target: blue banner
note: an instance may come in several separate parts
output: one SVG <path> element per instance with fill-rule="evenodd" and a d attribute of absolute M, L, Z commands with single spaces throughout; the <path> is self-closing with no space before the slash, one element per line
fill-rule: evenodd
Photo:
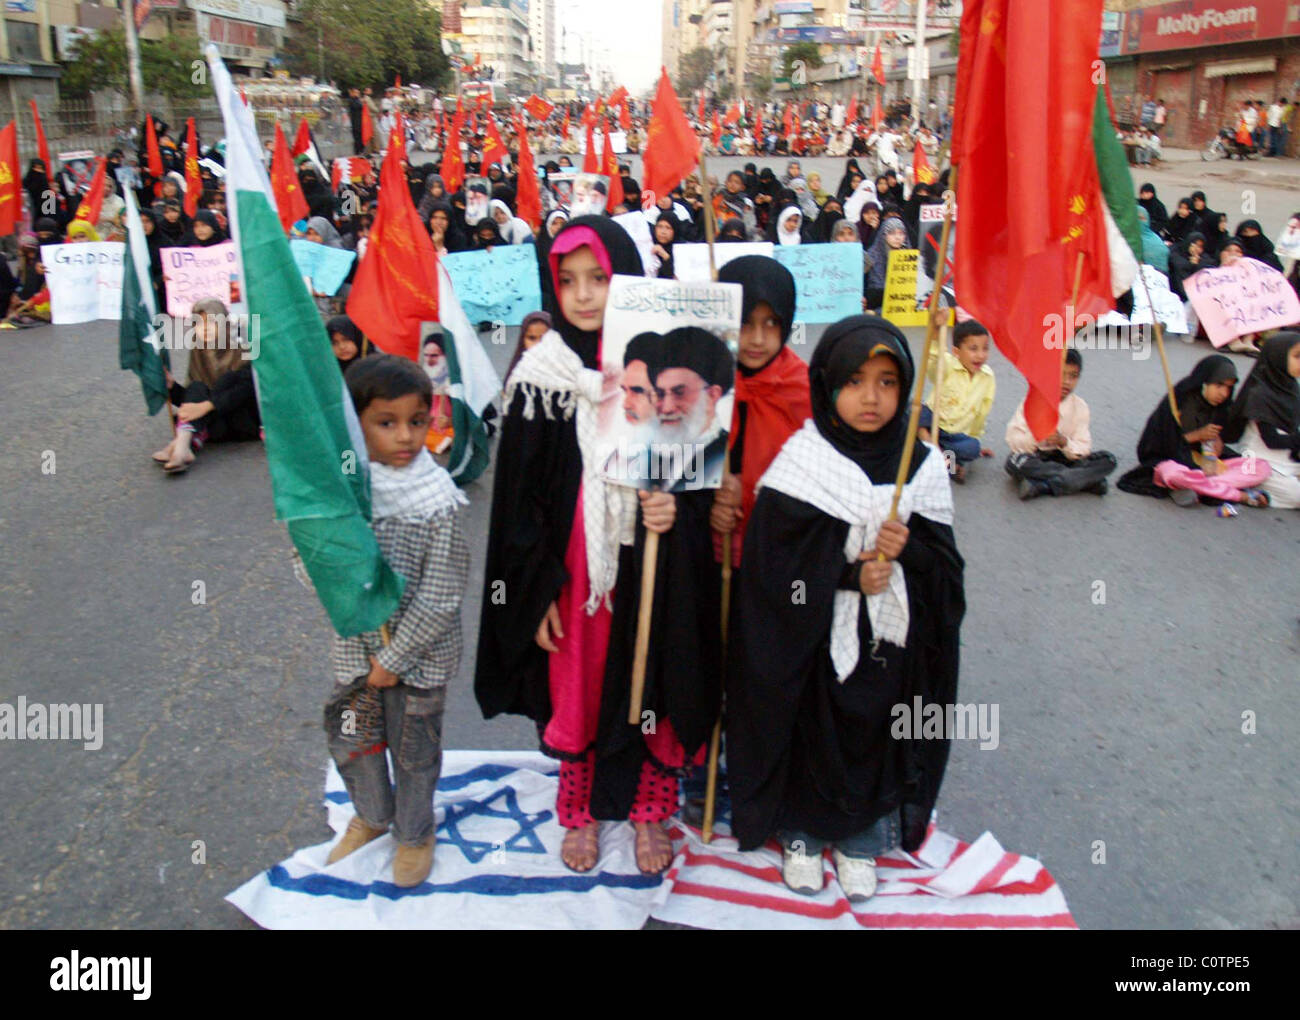
<path fill-rule="evenodd" d="M 454 290 L 470 322 L 475 324 L 486 321 L 519 326 L 526 314 L 541 308 L 541 297 L 536 250 L 533 244 L 499 245 L 490 250 L 454 253 L 441 257 L 451 279 Z"/>
<path fill-rule="evenodd" d="M 792 273 L 796 286 L 796 302 L 795 321 L 807 323 L 831 323 L 848 316 L 862 314 L 863 280 L 863 248 L 857 243 L 816 243 L 774 247 L 774 257 Z"/>
<path fill-rule="evenodd" d="M 346 249 L 329 247 L 323 244 L 302 239 L 291 239 L 290 246 L 293 256 L 302 275 L 311 279 L 314 291 L 332 296 L 336 294 L 346 279 L 356 257 L 355 252 Z"/>

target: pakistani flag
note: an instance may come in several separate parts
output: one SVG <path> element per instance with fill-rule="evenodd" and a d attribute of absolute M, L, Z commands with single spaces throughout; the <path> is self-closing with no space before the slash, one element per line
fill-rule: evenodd
<path fill-rule="evenodd" d="M 453 443 L 446 468 L 459 486 L 467 485 L 481 475 L 489 463 L 488 435 L 483 420 L 484 411 L 501 389 L 501 382 L 455 294 L 449 274 L 439 260 L 438 267 L 438 299 L 440 323 L 446 336 L 444 344 L 452 406 Z"/>
<path fill-rule="evenodd" d="M 1108 245 L 1111 263 L 1112 291 L 1116 297 L 1129 289 L 1137 277 L 1142 255 L 1141 235 L 1133 186 L 1126 155 L 1111 122 L 1103 86 L 1098 85 L 1094 104 L 1093 145 L 1106 211 Z"/>
<path fill-rule="evenodd" d="M 164 372 L 170 368 L 168 352 L 155 333 L 154 318 L 157 310 L 150 272 L 149 253 L 133 189 L 124 187 L 127 234 L 127 257 L 124 261 L 119 337 L 119 363 L 121 368 L 135 372 L 140 380 L 148 413 L 153 416 L 164 406 L 169 396 Z"/>
<path fill-rule="evenodd" d="M 369 523 L 370 511 L 368 464 L 362 432 L 317 309 L 305 286 L 279 222 L 251 111 L 241 100 L 214 46 L 209 45 L 206 53 L 225 126 L 228 209 L 247 313 L 260 325 L 260 347 L 253 363 L 277 520 L 284 521 L 336 632 L 344 637 L 378 629 L 396 610 L 404 582 L 384 561 Z"/>

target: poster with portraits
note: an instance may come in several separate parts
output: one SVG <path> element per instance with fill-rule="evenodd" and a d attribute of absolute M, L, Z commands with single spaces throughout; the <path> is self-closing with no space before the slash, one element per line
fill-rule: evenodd
<path fill-rule="evenodd" d="M 722 480 L 734 397 L 735 359 L 741 320 L 742 288 L 738 284 L 694 282 L 616 275 L 611 280 L 602 336 L 602 371 L 607 382 L 598 417 L 598 454 L 605 476 L 619 485 L 677 493 L 718 487 Z"/>
<path fill-rule="evenodd" d="M 487 177 L 468 177 L 465 182 L 465 221 L 468 226 L 473 227 L 488 216 L 492 185 Z"/>
<path fill-rule="evenodd" d="M 570 219 L 583 215 L 603 215 L 606 210 L 609 192 L 609 178 L 605 175 L 586 173 L 578 171 L 563 171 L 558 173 L 552 173 L 549 178 L 551 187 L 556 196 L 557 204 L 569 211 Z"/>

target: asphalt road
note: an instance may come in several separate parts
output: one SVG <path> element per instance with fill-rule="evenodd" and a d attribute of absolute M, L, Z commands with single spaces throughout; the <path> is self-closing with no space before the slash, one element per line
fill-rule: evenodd
<path fill-rule="evenodd" d="M 145 418 L 136 378 L 117 369 L 115 323 L 0 333 L 0 636 L 0 701 L 102 703 L 106 731 L 99 751 L 64 742 L 0 743 L 7 788 L 0 807 L 0 927 L 251 927 L 222 896 L 298 847 L 328 838 L 320 797 L 326 757 L 319 715 L 328 686 L 328 623 L 314 600 L 292 577 L 286 532 L 274 522 L 263 453 L 258 443 L 210 448 L 186 477 L 166 477 L 148 459 L 167 439 L 166 418 Z M 1000 457 L 978 464 L 956 496 L 958 541 L 968 566 L 960 700 L 999 707 L 999 746 L 957 742 L 939 804 L 941 827 L 968 841 L 989 829 L 1010 850 L 1039 857 L 1056 876 L 1080 925 L 1089 928 L 1300 927 L 1300 791 L 1294 764 L 1300 641 L 1300 517 L 1293 512 L 1244 510 L 1235 520 L 1120 493 L 1020 503 L 1001 467 L 1003 429 L 1026 387 L 998 354 L 993 355 L 999 390 L 986 439 Z M 1163 389 L 1158 359 L 1107 351 L 1087 353 L 1079 392 L 1092 406 L 1094 441 L 1131 466 L 1138 432 Z M 535 734 L 523 720 L 482 721 L 470 686 L 491 473 L 469 488 L 468 519 L 476 572 L 463 614 L 469 652 L 448 701 L 445 734 L 449 748 L 532 748 Z M 1223 209 L 1246 187 L 1256 191 L 1257 216 L 1272 232 L 1300 202 L 1292 189 L 1211 176 L 1194 164 L 1150 173 L 1168 203 L 1200 183 Z M 1209 347 L 1173 342 L 1168 355 L 1180 377 Z M 841 161 L 806 161 L 818 167 L 833 188 Z M 1242 713 L 1255 713 L 1257 733 L 1242 734 Z M 501 370 L 511 348 L 487 346 Z M 192 599 L 198 580 L 207 588 L 205 605 Z"/>

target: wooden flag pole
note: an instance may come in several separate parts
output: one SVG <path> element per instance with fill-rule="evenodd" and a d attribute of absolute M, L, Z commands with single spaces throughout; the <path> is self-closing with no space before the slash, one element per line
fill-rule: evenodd
<path fill-rule="evenodd" d="M 708 760 L 702 834 L 703 843 L 711 843 L 714 823 L 722 725 L 721 707 L 712 732 Z M 722 555 L 721 622 L 722 660 L 724 667 L 724 677 L 728 645 L 728 627 L 732 573 L 732 534 L 723 534 Z"/>
<path fill-rule="evenodd" d="M 1177 404 L 1163 336 L 1163 324 L 1158 318 L 1155 311 L 1147 281 L 1140 264 L 1139 273 L 1152 315 L 1154 331 L 1167 389 L 1169 405 L 1176 423 L 1181 427 L 1181 417 Z"/>
<path fill-rule="evenodd" d="M 702 146 L 699 163 L 702 188 L 705 200 L 705 229 L 708 248 L 710 276 L 715 283 L 718 278 L 715 256 L 715 248 L 716 226 L 712 190 L 709 184 L 706 166 L 706 157 Z"/>
<path fill-rule="evenodd" d="M 642 704 L 655 585 L 659 538 L 659 533 L 647 530 L 643 557 L 640 596 L 631 683 L 631 690 L 628 723 L 632 725 L 640 725 Z"/>
<path fill-rule="evenodd" d="M 916 442 L 924 388 L 928 370 L 929 356 L 939 336 L 936 319 L 942 287 L 937 284 L 930 294 L 929 313 L 921 361 L 913 393 L 911 410 L 888 520 L 893 521 L 898 519 L 898 508 L 904 486 L 907 480 Z M 945 208 L 938 255 L 938 283 L 942 283 L 943 269 L 946 263 L 956 198 L 957 168 L 953 167 L 949 190 L 945 195 Z M 886 558 L 881 552 L 877 558 L 883 562 Z"/>

